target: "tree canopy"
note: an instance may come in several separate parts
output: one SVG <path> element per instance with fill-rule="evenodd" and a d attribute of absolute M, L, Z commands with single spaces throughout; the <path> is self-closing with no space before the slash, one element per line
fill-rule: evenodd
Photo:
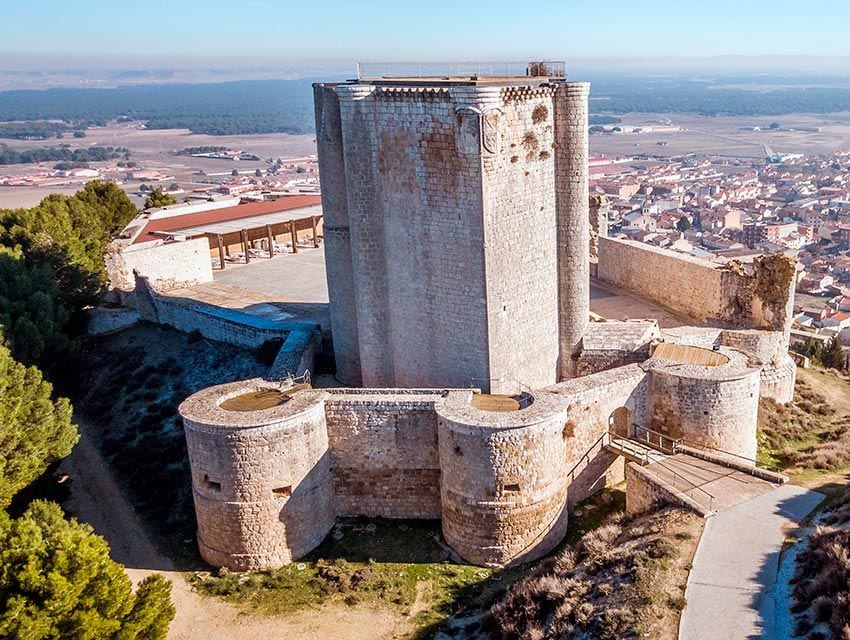
<path fill-rule="evenodd" d="M 152 190 L 146 198 L 143 207 L 145 209 L 156 208 L 176 204 L 176 200 L 172 195 L 165 192 L 159 186 L 156 189 Z"/>
<path fill-rule="evenodd" d="M 14 494 L 41 475 L 52 462 L 68 455 L 78 439 L 76 427 L 71 423 L 71 406 L 66 398 L 52 399 L 52 385 L 43 380 L 41 372 L 36 367 L 26 367 L 14 361 L 8 349 L 0 346 L 0 508 L 5 508 Z"/>
<path fill-rule="evenodd" d="M 28 209 L 0 210 L 0 320 L 3 341 L 17 360 L 28 365 L 37 364 L 46 372 L 62 367 L 71 350 L 73 336 L 79 328 L 82 310 L 97 301 L 106 281 L 103 253 L 110 239 L 136 215 L 137 209 L 121 189 L 110 183 L 92 181 L 72 196 L 54 194 L 47 197 L 38 206 Z"/>
<path fill-rule="evenodd" d="M 108 546 L 88 525 L 65 519 L 59 505 L 36 500 L 20 518 L 14 519 L 0 511 L 0 637 L 33 640 L 157 640 L 165 638 L 168 626 L 176 613 L 170 598 L 171 585 L 162 575 L 153 575 L 144 579 L 134 594 L 131 582 L 120 565 L 110 559 Z"/>

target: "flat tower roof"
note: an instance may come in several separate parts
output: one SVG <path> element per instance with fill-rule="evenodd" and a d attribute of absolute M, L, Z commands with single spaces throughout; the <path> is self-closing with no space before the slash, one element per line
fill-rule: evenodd
<path fill-rule="evenodd" d="M 520 85 L 535 82 L 541 83 L 566 79 L 566 63 L 562 61 L 478 62 L 445 62 L 441 63 L 427 62 L 393 63 L 379 62 L 357 63 L 357 77 L 348 82 L 355 83 L 377 85 L 434 86 L 463 85 Z"/>

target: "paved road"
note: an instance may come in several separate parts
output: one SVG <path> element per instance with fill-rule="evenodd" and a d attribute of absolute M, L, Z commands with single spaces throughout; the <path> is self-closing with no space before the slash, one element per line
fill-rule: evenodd
<path fill-rule="evenodd" d="M 792 485 L 783 485 L 713 516 L 708 520 L 695 556 L 686 591 L 687 606 L 682 615 L 679 640 L 747 640 L 759 638 L 770 640 L 775 637 L 775 604 L 773 596 L 780 554 L 786 531 L 794 526 L 816 507 L 825 496 L 819 493 Z"/>

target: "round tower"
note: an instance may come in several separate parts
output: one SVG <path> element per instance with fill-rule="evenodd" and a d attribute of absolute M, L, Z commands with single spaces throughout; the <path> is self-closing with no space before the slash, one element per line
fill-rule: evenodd
<path fill-rule="evenodd" d="M 681 439 L 684 445 L 711 448 L 755 461 L 757 449 L 757 422 L 760 376 L 759 368 L 750 366 L 746 354 L 723 347 L 713 350 L 693 346 L 661 344 L 646 365 L 650 373 L 649 399 L 650 413 L 650 428 L 674 439 Z"/>
<path fill-rule="evenodd" d="M 442 528 L 446 541 L 466 560 L 474 564 L 499 566 L 531 560 L 548 552 L 563 539 L 567 525 L 567 478 L 563 469 L 566 452 L 565 431 L 567 399 L 541 391 L 516 397 L 484 395 L 455 390 L 437 402 L 439 455 L 441 470 Z"/>
<path fill-rule="evenodd" d="M 333 490 L 324 407 L 327 392 L 302 390 L 255 379 L 211 387 L 194 394 L 178 407 L 185 426 L 198 528 L 198 542 L 201 555 L 210 564 L 237 570 L 263 570 L 278 567 L 306 554 L 321 542 L 334 524 Z"/>
<path fill-rule="evenodd" d="M 560 364 L 559 368 L 561 379 L 576 376 L 576 359 L 589 318 L 590 236 L 589 207 L 589 183 L 588 160 L 589 152 L 588 109 L 589 83 L 565 82 L 559 84 L 555 100 L 555 120 L 556 221 L 557 229 Z"/>

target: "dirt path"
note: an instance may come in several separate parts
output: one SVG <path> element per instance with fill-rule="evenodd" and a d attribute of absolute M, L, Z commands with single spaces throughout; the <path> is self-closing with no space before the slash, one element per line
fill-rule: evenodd
<path fill-rule="evenodd" d="M 403 637 L 411 630 L 405 618 L 388 609 L 374 606 L 327 606 L 286 616 L 265 616 L 211 597 L 204 597 L 194 592 L 182 574 L 174 570 L 172 563 L 160 554 L 147 535 L 138 516 L 126 500 L 100 453 L 83 432 L 81 440 L 72 453 L 62 464 L 61 470 L 71 477 L 71 498 L 65 506 L 78 519 L 89 523 L 110 544 L 112 558 L 126 566 L 126 571 L 135 584 L 154 571 L 165 574 L 172 582 L 172 598 L 178 613 L 168 632 L 171 640 L 306 640 L 331 638 L 342 640 L 386 640 Z"/>

